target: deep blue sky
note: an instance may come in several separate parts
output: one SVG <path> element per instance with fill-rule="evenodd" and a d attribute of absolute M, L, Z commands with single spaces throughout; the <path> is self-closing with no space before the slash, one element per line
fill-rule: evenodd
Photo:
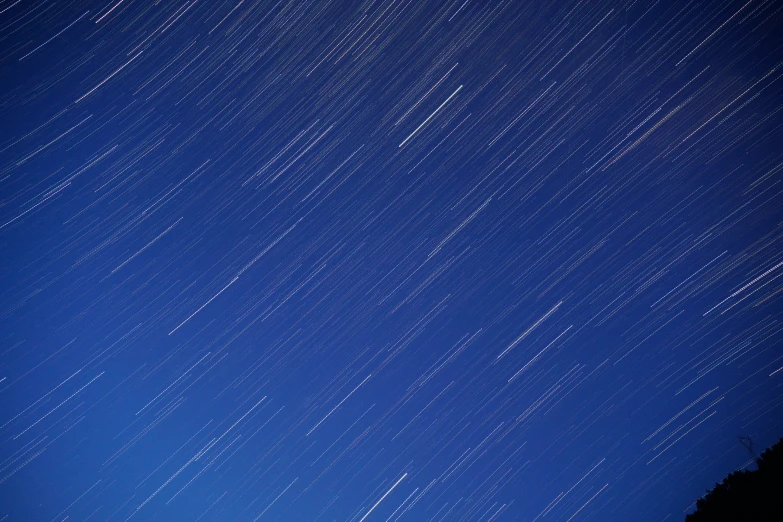
<path fill-rule="evenodd" d="M 680 520 L 706 488 L 753 458 L 736 437 L 751 436 L 760 451 L 783 435 L 783 323 L 783 2 L 761 0 L 680 2 L 366 1 L 4 1 L 0 10 L 0 521 L 616 521 Z"/>

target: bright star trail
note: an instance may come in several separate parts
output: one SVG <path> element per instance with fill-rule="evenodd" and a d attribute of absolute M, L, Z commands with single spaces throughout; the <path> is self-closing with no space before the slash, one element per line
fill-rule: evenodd
<path fill-rule="evenodd" d="M 340 1 L 176 0 L 163 2 L 6 0 L 0 4 L 0 520 L 23 521 L 565 522 L 682 520 L 706 489 L 753 458 L 736 438 L 749 436 L 762 449 L 783 434 L 783 1 Z"/>

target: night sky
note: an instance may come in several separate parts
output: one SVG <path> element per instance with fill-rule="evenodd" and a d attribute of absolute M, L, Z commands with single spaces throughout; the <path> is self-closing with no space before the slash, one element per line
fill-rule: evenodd
<path fill-rule="evenodd" d="M 783 1 L 362 1 L 242 0 L 102 1 L 3 0 L 0 14 L 0 521 L 498 521 L 681 521 L 705 490 L 755 457 L 737 438 L 750 435 L 758 453 L 783 435 Z"/>

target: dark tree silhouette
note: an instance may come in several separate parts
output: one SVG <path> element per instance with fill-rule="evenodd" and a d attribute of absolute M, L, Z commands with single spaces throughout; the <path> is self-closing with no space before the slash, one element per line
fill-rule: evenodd
<path fill-rule="evenodd" d="M 753 471 L 737 471 L 730 474 L 696 503 L 696 512 L 686 515 L 685 522 L 783 522 L 783 438 L 774 445 L 762 453 L 756 461 L 757 469 Z"/>

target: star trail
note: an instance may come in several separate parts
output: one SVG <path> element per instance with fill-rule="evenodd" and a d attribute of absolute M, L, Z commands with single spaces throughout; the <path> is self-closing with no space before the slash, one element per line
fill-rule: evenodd
<path fill-rule="evenodd" d="M 0 521 L 426 521 L 681 521 L 708 487 L 754 459 L 737 438 L 750 436 L 760 449 L 783 437 L 783 2 L 778 0 L 664 1 L 341 1 L 242 0 L 100 1 L 6 0 L 0 6 Z"/>

